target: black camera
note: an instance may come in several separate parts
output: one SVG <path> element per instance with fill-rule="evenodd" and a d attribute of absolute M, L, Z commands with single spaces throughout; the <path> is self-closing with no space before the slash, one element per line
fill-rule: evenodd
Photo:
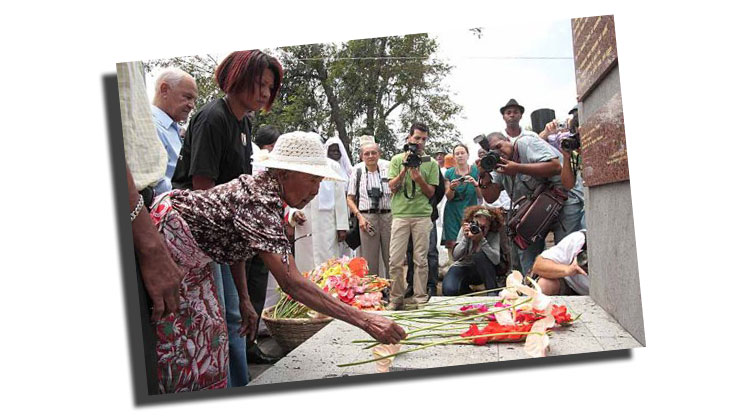
<path fill-rule="evenodd" d="M 487 155 L 480 160 L 480 165 L 485 171 L 490 172 L 494 170 L 499 162 L 501 157 L 499 153 L 494 150 L 490 150 L 492 151 L 488 151 Z"/>
<path fill-rule="evenodd" d="M 489 141 L 485 135 L 480 134 L 473 139 L 474 142 L 478 144 L 486 151 L 487 151 L 487 155 L 480 160 L 480 165 L 485 171 L 490 172 L 494 170 L 500 161 L 501 156 L 498 152 L 494 150 L 490 150 Z"/>
<path fill-rule="evenodd" d="M 478 222 L 474 221 L 472 221 L 469 226 L 469 229 L 472 234 L 476 235 L 481 233 L 483 231 L 482 230 Z"/>
<path fill-rule="evenodd" d="M 374 210 L 379 210 L 379 204 L 380 200 L 383 195 L 382 190 L 378 187 L 373 187 L 368 189 L 367 190 L 367 194 L 370 200 L 370 208 Z"/>
<path fill-rule="evenodd" d="M 567 138 L 561 139 L 561 148 L 566 151 L 571 151 L 580 149 L 581 145 L 580 139 L 578 133 L 575 133 Z"/>
<path fill-rule="evenodd" d="M 422 164 L 422 160 L 418 154 L 418 145 L 413 143 L 408 143 L 404 145 L 404 151 L 408 153 L 407 158 L 403 163 L 403 165 L 410 168 L 418 167 Z"/>

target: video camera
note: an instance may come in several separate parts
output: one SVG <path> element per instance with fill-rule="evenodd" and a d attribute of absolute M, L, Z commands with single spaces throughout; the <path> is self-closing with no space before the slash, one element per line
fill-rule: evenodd
<path fill-rule="evenodd" d="M 481 134 L 474 138 L 474 142 L 478 144 L 486 151 L 487 151 L 487 155 L 480 160 L 480 165 L 485 171 L 490 172 L 494 170 L 500 161 L 501 156 L 498 152 L 494 150 L 490 150 L 489 141 L 485 135 Z"/>
<path fill-rule="evenodd" d="M 413 143 L 406 143 L 404 146 L 404 152 L 408 152 L 407 159 L 403 163 L 403 165 L 410 168 L 419 167 L 423 161 L 418 154 L 418 145 Z"/>

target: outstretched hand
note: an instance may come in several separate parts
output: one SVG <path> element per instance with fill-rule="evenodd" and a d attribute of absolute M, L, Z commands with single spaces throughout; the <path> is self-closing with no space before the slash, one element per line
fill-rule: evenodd
<path fill-rule="evenodd" d="M 368 317 L 365 329 L 370 335 L 381 343 L 390 344 L 394 344 L 398 343 L 407 336 L 405 330 L 390 319 L 377 314 L 365 313 Z"/>

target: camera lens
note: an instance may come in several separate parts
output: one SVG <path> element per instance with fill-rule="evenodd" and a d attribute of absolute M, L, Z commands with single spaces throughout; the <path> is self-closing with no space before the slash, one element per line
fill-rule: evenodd
<path fill-rule="evenodd" d="M 561 143 L 561 148 L 567 151 L 571 151 L 580 149 L 581 145 L 580 140 L 578 136 L 578 134 L 575 134 L 571 136 L 562 140 Z"/>
<path fill-rule="evenodd" d="M 469 228 L 471 233 L 476 235 L 481 233 L 481 229 L 476 221 L 472 221 L 474 222 L 471 222 Z"/>
<path fill-rule="evenodd" d="M 489 151 L 487 155 L 480 160 L 480 165 L 484 170 L 488 172 L 493 171 L 496 167 L 500 160 L 500 156 L 498 152 L 493 150 Z"/>

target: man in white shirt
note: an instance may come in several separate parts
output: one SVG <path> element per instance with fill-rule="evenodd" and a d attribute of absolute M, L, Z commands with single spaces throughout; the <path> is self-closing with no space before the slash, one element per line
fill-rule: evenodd
<path fill-rule="evenodd" d="M 545 295 L 589 295 L 588 262 L 586 255 L 586 229 L 571 233 L 556 245 L 546 250 L 537 257 L 531 271 L 540 276 L 538 283 Z"/>

